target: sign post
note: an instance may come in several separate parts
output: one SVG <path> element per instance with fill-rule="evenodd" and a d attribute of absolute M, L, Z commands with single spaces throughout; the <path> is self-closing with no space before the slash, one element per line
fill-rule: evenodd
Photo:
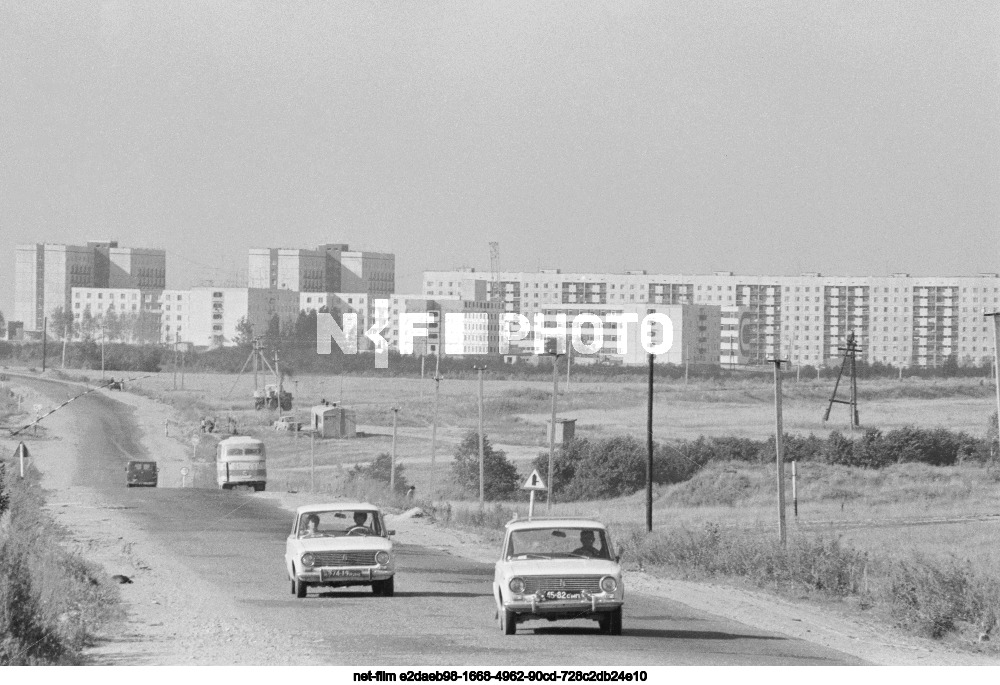
<path fill-rule="evenodd" d="M 186 487 L 186 477 L 189 473 L 189 469 L 186 467 L 181 467 L 180 471 L 182 478 L 182 488 Z"/>
<path fill-rule="evenodd" d="M 522 489 L 529 490 L 529 511 L 528 516 L 529 520 L 532 518 L 536 491 L 548 489 L 545 484 L 536 468 L 530 475 L 522 487 Z"/>

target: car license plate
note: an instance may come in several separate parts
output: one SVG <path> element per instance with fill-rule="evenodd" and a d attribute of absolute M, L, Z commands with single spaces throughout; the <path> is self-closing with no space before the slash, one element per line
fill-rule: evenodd
<path fill-rule="evenodd" d="M 565 591 L 547 591 L 543 593 L 542 600 L 571 600 L 578 599 L 582 596 L 579 592 Z"/>
<path fill-rule="evenodd" d="M 321 572 L 321 580 L 331 580 L 341 578 L 361 578 L 366 579 L 370 578 L 370 571 L 363 569 L 323 569 Z"/>

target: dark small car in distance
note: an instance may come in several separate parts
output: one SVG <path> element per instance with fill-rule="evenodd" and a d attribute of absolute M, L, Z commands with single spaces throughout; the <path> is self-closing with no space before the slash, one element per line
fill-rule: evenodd
<path fill-rule="evenodd" d="M 127 487 L 157 487 L 158 477 L 157 463 L 152 461 L 129 460 L 126 467 L 127 483 Z"/>

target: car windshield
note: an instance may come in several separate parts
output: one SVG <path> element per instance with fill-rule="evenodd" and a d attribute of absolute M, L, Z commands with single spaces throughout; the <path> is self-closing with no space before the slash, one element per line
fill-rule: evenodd
<path fill-rule="evenodd" d="M 298 528 L 298 538 L 319 537 L 370 536 L 370 535 L 383 536 L 383 531 L 380 517 L 377 511 L 371 510 L 332 510 L 310 512 L 301 515 Z"/>
<path fill-rule="evenodd" d="M 511 532 L 506 552 L 506 558 L 523 559 L 583 558 L 610 559 L 612 555 L 610 544 L 603 529 L 595 528 L 581 528 L 550 527 L 515 530 Z"/>

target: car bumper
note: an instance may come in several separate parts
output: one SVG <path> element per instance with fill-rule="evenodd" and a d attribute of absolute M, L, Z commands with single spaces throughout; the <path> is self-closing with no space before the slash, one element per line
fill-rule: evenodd
<path fill-rule="evenodd" d="M 315 583 L 360 584 L 390 579 L 394 574 L 394 569 L 386 567 L 360 568 L 326 568 L 322 567 L 305 570 L 297 570 L 296 577 L 300 582 Z"/>
<path fill-rule="evenodd" d="M 602 593 L 590 594 L 584 593 L 580 598 L 551 600 L 543 600 L 537 595 L 516 595 L 503 603 L 505 609 L 520 614 L 534 614 L 538 615 L 555 614 L 589 613 L 596 614 L 611 611 L 623 605 L 624 601 L 622 597 L 614 594 Z"/>

